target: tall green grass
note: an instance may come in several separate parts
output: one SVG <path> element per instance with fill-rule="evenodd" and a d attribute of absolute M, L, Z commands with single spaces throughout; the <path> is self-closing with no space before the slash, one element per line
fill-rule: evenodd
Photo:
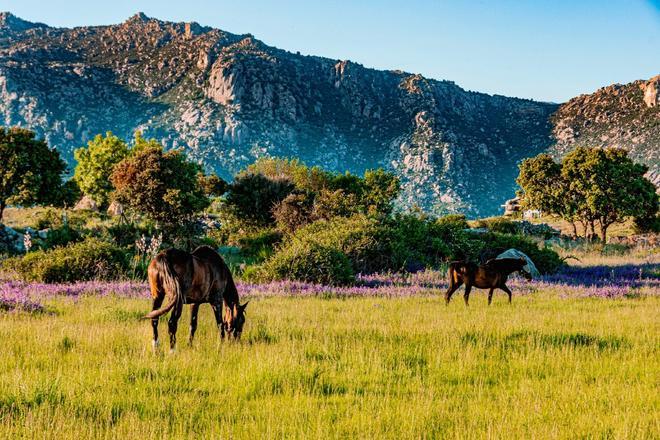
<path fill-rule="evenodd" d="M 195 346 L 187 348 L 188 310 L 180 322 L 178 353 L 151 353 L 149 323 L 137 320 L 149 307 L 148 301 L 106 298 L 85 298 L 77 302 L 59 300 L 50 304 L 54 314 L 0 314 L 0 438 L 448 438 L 657 438 L 660 434 L 658 380 L 660 376 L 658 320 L 660 301 L 657 297 L 621 300 L 563 299 L 543 295 L 516 297 L 510 307 L 501 294 L 488 309 L 483 291 L 477 291 L 468 309 L 458 300 L 446 307 L 437 297 L 347 299 L 272 298 L 250 302 L 246 330 L 240 343 L 220 343 L 210 307 L 202 306 Z M 159 326 L 164 347 L 167 343 L 165 321 Z"/>

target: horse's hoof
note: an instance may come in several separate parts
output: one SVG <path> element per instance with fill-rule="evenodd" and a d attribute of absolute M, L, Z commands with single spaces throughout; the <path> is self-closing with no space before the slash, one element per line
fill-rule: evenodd
<path fill-rule="evenodd" d="M 176 354 L 176 350 L 175 348 L 172 348 L 169 350 L 169 354 L 172 355 Z"/>
<path fill-rule="evenodd" d="M 160 345 L 158 340 L 152 340 L 152 349 L 155 353 L 158 350 L 159 346 Z"/>

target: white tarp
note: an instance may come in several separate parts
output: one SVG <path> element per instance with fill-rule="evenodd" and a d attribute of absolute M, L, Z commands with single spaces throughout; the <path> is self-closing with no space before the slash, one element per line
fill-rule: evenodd
<path fill-rule="evenodd" d="M 534 278 L 538 278 L 542 275 L 540 273 L 534 264 L 530 257 L 525 254 L 517 249 L 511 248 L 500 254 L 495 259 L 516 258 L 524 258 L 528 263 L 522 268 Z"/>

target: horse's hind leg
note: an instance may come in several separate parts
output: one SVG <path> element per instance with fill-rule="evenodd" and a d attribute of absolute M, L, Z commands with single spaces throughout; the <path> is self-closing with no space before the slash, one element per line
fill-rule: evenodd
<path fill-rule="evenodd" d="M 469 305 L 469 297 L 472 285 L 466 284 L 465 292 L 464 295 L 464 299 L 466 306 Z"/>
<path fill-rule="evenodd" d="M 216 322 L 217 325 L 220 332 L 221 339 L 225 339 L 225 331 L 224 324 L 222 318 L 222 304 L 212 305 Z"/>
<path fill-rule="evenodd" d="M 189 339 L 189 345 L 192 346 L 193 340 L 197 327 L 197 319 L 199 307 L 199 304 L 193 304 L 191 310 L 190 334 Z"/>
<path fill-rule="evenodd" d="M 170 318 L 168 322 L 168 328 L 170 339 L 170 351 L 172 354 L 175 350 L 176 338 L 176 334 L 178 325 L 178 321 L 182 313 L 183 306 L 183 302 L 178 302 L 175 306 L 171 314 Z"/>
<path fill-rule="evenodd" d="M 488 296 L 488 305 L 491 305 L 493 294 L 495 288 L 490 288 Z"/>
<path fill-rule="evenodd" d="M 159 344 L 158 331 L 158 326 L 159 318 L 157 317 L 151 320 L 153 335 L 152 345 L 154 350 L 156 350 Z M 164 299 L 164 296 L 160 295 L 153 299 L 152 311 L 159 309 Z"/>
<path fill-rule="evenodd" d="M 459 281 L 449 286 L 448 290 L 445 294 L 445 300 L 446 304 L 448 304 L 453 294 L 463 283 L 464 282 L 459 280 Z"/>
<path fill-rule="evenodd" d="M 511 304 L 512 300 L 512 293 L 510 289 L 505 285 L 503 283 L 503 285 L 499 287 L 508 294 L 509 304 Z"/>

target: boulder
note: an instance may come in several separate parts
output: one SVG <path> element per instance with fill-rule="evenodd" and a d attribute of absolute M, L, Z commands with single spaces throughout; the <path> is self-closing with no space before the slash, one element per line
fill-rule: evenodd
<path fill-rule="evenodd" d="M 533 277 L 531 278 L 537 278 L 541 276 L 540 272 L 538 270 L 533 262 L 530 257 L 525 254 L 517 249 L 512 248 L 503 252 L 496 257 L 496 259 L 515 258 L 524 258 L 528 263 L 522 268 L 526 271 Z"/>
<path fill-rule="evenodd" d="M 120 216 L 124 213 L 124 209 L 122 204 L 116 201 L 113 201 L 110 205 L 107 210 L 107 214 L 111 216 Z"/>
<path fill-rule="evenodd" d="M 7 226 L 0 224 L 0 252 L 11 252 L 9 253 L 23 252 L 25 251 L 24 240 L 24 235 Z"/>
<path fill-rule="evenodd" d="M 73 209 L 76 210 L 89 210 L 98 212 L 98 206 L 96 202 L 89 196 L 85 194 L 78 202 Z"/>

